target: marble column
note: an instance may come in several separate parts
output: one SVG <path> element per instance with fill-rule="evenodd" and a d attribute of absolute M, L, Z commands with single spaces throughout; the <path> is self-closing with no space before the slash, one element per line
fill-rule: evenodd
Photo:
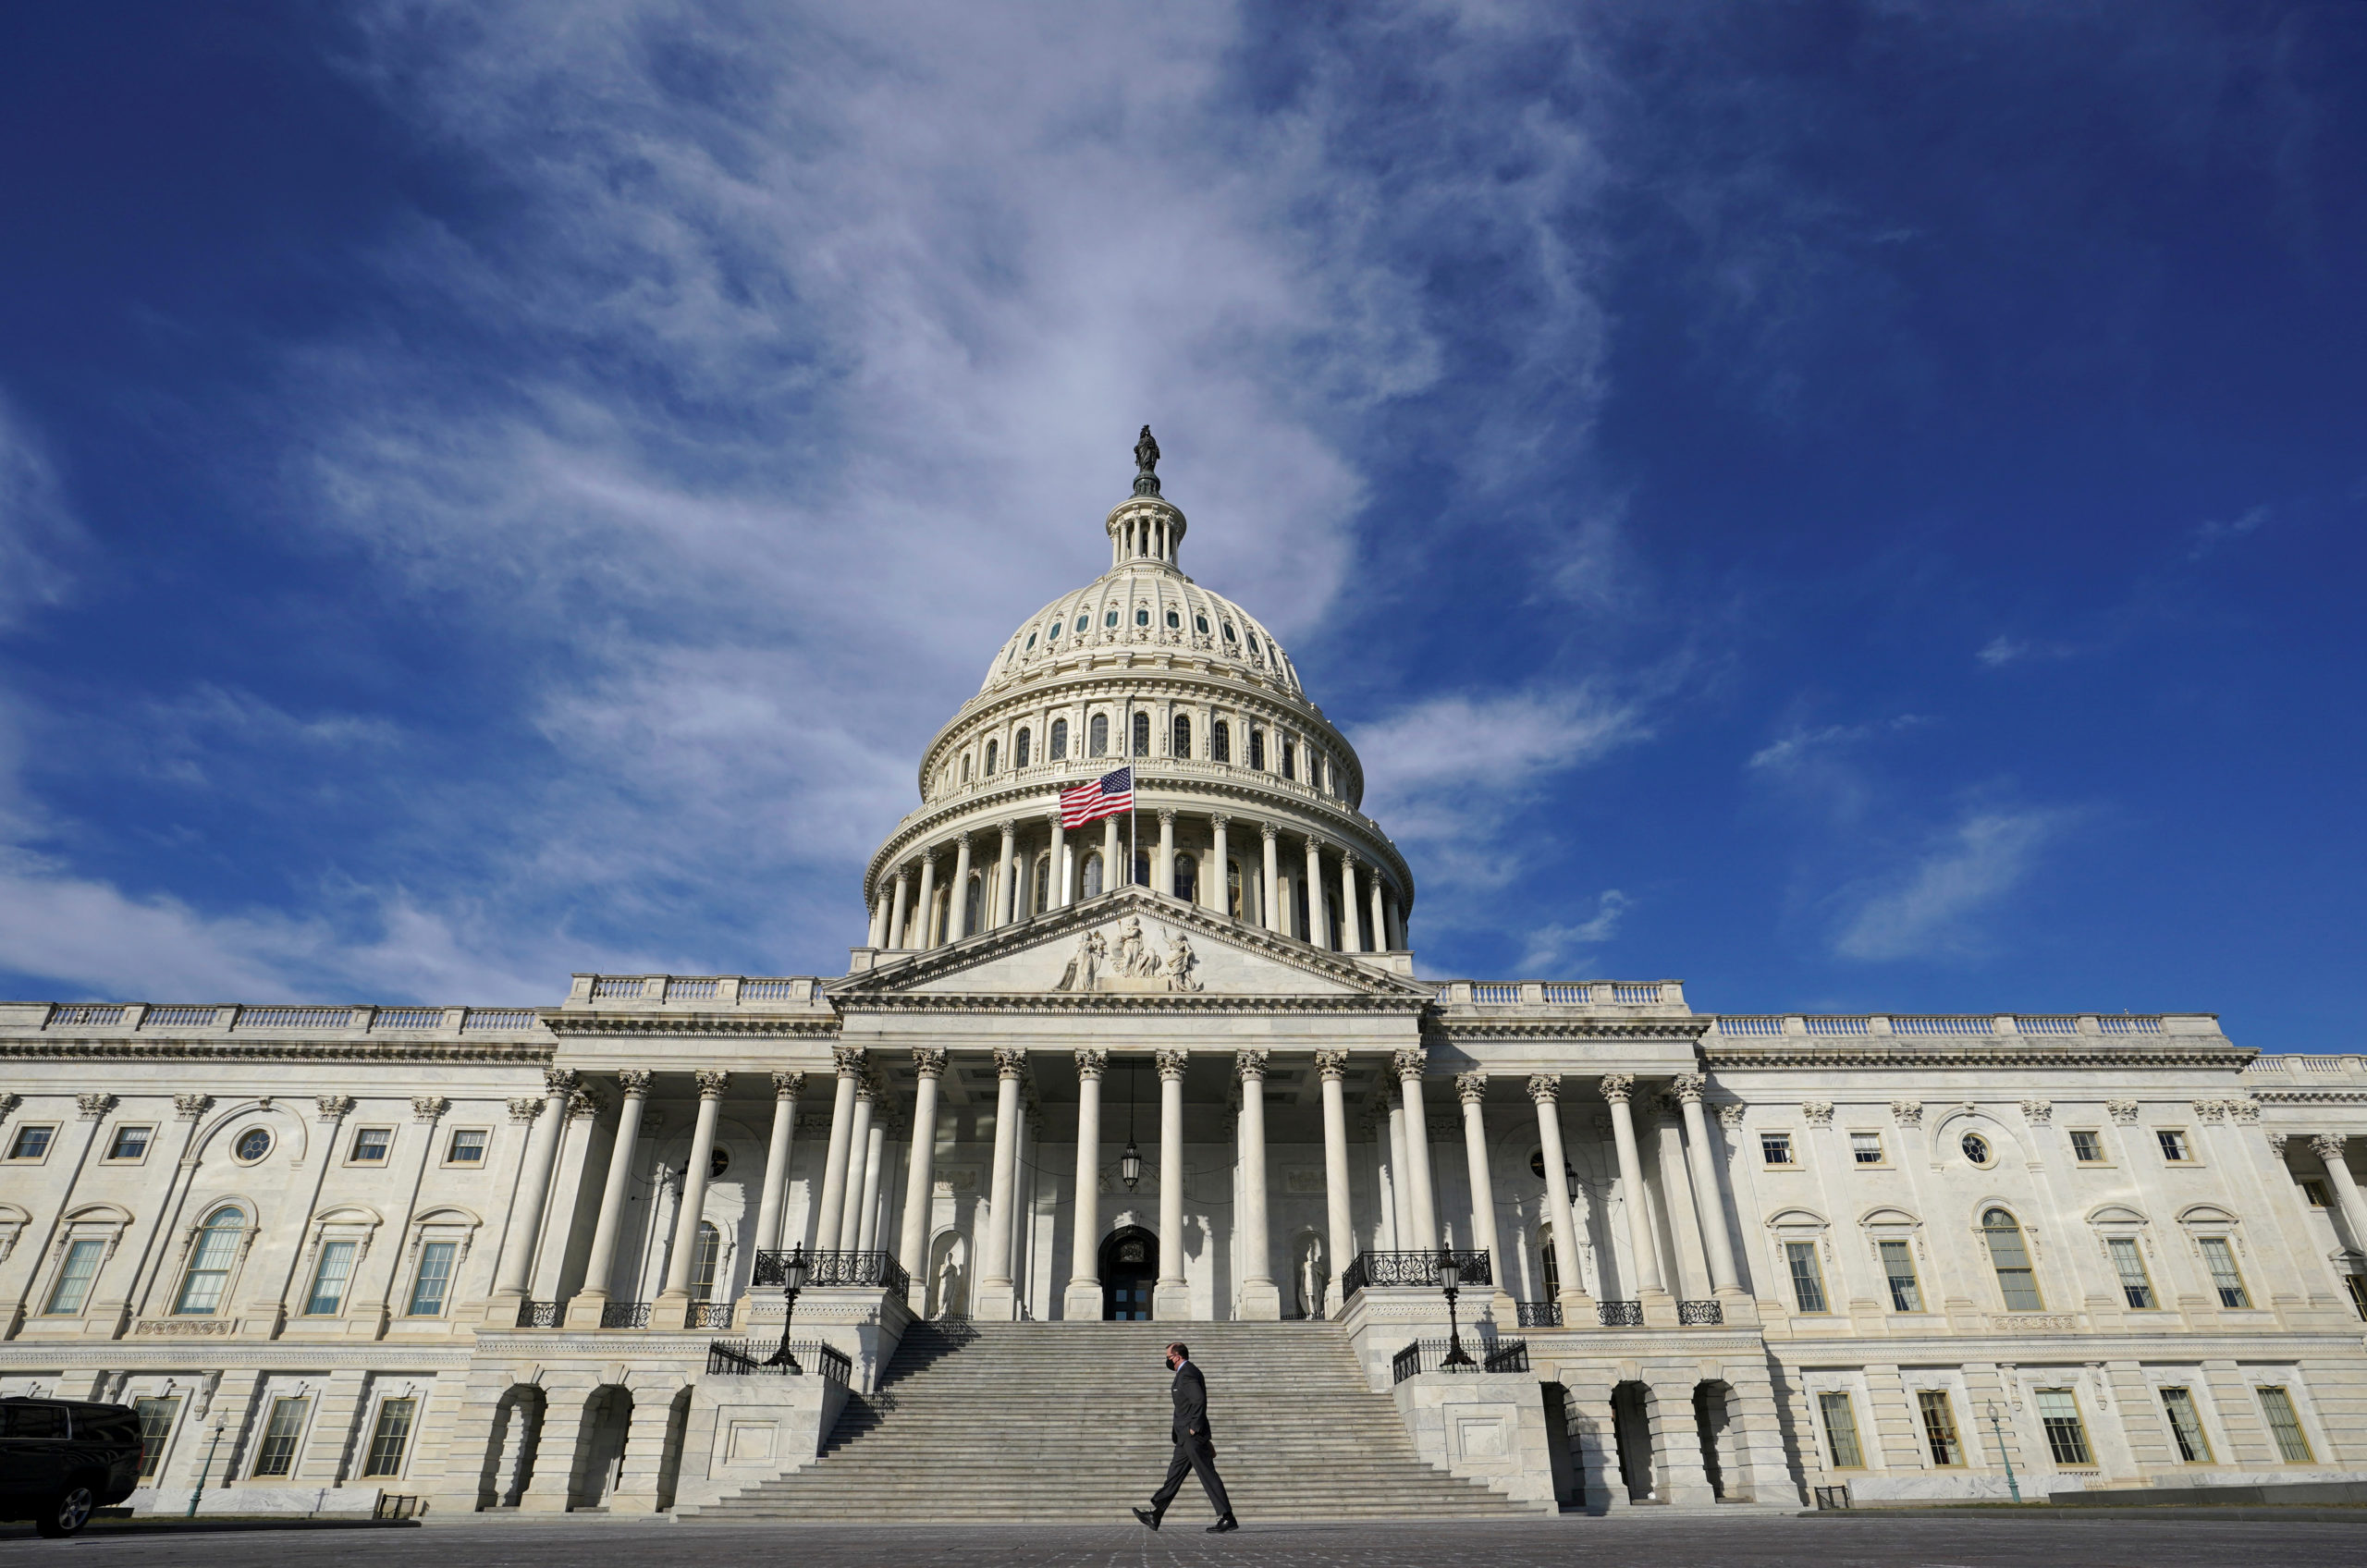
<path fill-rule="evenodd" d="M 787 1193 L 797 1103 L 805 1080 L 803 1072 L 776 1072 L 771 1075 L 776 1096 L 754 1247 L 760 1251 L 779 1249 Z"/>
<path fill-rule="evenodd" d="M 1681 1107 L 1693 1184 L 1714 1294 L 1721 1298 L 1743 1298 L 1726 1221 L 1728 1201 L 1722 1179 L 1722 1164 L 1709 1135 L 1702 1106 L 1707 1079 L 1702 1074 L 1678 1074 L 1672 1085 Z"/>
<path fill-rule="evenodd" d="M 946 941 L 958 941 L 972 934 L 968 928 L 968 887 L 972 863 L 971 836 L 966 830 L 957 836 L 956 862 L 952 882 L 949 889 Z M 986 907 L 982 898 L 981 910 Z"/>
<path fill-rule="evenodd" d="M 1595 1327 L 1594 1305 L 1587 1292 L 1568 1188 L 1567 1163 L 1559 1119 L 1559 1078 L 1540 1073 L 1528 1079 L 1527 1091 L 1536 1106 L 1545 1174 L 1544 1209 L 1548 1216 L 1558 1282 L 1557 1300 L 1563 1307 L 1564 1328 Z"/>
<path fill-rule="evenodd" d="M 1392 1068 L 1399 1082 L 1404 1103 L 1406 1174 L 1410 1190 L 1408 1201 L 1416 1250 L 1433 1251 L 1440 1245 L 1429 1153 L 1426 1106 L 1423 1096 L 1423 1075 L 1427 1060 L 1426 1049 L 1415 1048 L 1397 1051 L 1392 1058 Z"/>
<path fill-rule="evenodd" d="M 1484 1114 L 1487 1074 L 1476 1072 L 1458 1074 L 1454 1084 L 1461 1107 L 1466 1145 L 1468 1182 L 1472 1199 L 1471 1246 L 1488 1253 L 1498 1294 L 1509 1295 L 1503 1288 L 1505 1264 L 1499 1245 Z"/>
<path fill-rule="evenodd" d="M 1635 1080 L 1633 1073 L 1607 1073 L 1600 1082 L 1600 1091 L 1610 1108 L 1631 1252 L 1630 1271 L 1638 1300 L 1665 1295 L 1650 1220 L 1650 1208 L 1634 1129 L 1630 1102 Z"/>
<path fill-rule="evenodd" d="M 1131 882 L 1131 865 L 1122 862 L 1121 822 L 1117 815 L 1104 818 L 1103 868 L 1103 892 L 1107 893 Z"/>
<path fill-rule="evenodd" d="M 1699 1223 L 1681 1131 L 1681 1108 L 1671 1093 L 1655 1096 L 1657 1114 L 1651 1121 L 1662 1202 L 1667 1219 L 1667 1248 L 1663 1259 L 1666 1287 L 1679 1301 L 1705 1299 L 1690 1294 L 1697 1285 L 1708 1292 L 1715 1287 L 1707 1278 L 1706 1235 Z"/>
<path fill-rule="evenodd" d="M 933 1162 L 935 1149 L 938 1098 L 948 1053 L 940 1047 L 914 1047 L 913 1054 L 918 1081 L 915 1095 L 898 1260 L 911 1280 L 909 1304 L 915 1314 L 925 1313 L 928 1289 L 926 1251 L 932 1226 L 934 1193 Z"/>
<path fill-rule="evenodd" d="M 1410 1181 L 1407 1175 L 1404 1102 L 1401 1095 L 1384 1091 L 1389 1170 L 1388 1174 L 1393 1251 L 1414 1251 L 1418 1245 L 1412 1215 Z"/>
<path fill-rule="evenodd" d="M 2310 1145 L 2324 1163 L 2330 1193 L 2344 1221 L 2353 1248 L 2367 1248 L 2367 1200 L 2363 1200 L 2359 1183 L 2347 1164 L 2345 1136 L 2330 1133 L 2312 1137 Z"/>
<path fill-rule="evenodd" d="M 979 1268 L 975 1309 L 978 1316 L 988 1320 L 1009 1320 L 1014 1317 L 1017 1295 L 1012 1273 L 1012 1253 L 1016 1207 L 1016 1171 L 1022 1078 L 1025 1071 L 1026 1052 L 1007 1047 L 994 1051 L 999 1084 L 990 1182 L 987 1232 Z"/>
<path fill-rule="evenodd" d="M 1371 869 L 1369 879 L 1369 935 L 1371 947 L 1375 951 L 1388 950 L 1392 945 L 1386 934 L 1388 929 L 1384 916 L 1384 890 L 1380 868 L 1376 866 Z"/>
<path fill-rule="evenodd" d="M 1360 932 L 1357 894 L 1356 858 L 1353 851 L 1343 848 L 1341 853 L 1341 913 L 1342 951 L 1352 953 L 1364 951 L 1364 942 Z"/>
<path fill-rule="evenodd" d="M 1304 885 L 1306 892 L 1307 941 L 1315 947 L 1329 950 L 1331 947 L 1329 914 L 1323 882 L 1320 840 L 1309 835 L 1306 841 L 1306 873 Z"/>
<path fill-rule="evenodd" d="M 1175 858 L 1174 826 L 1176 812 L 1163 808 L 1158 813 L 1159 838 L 1153 875 L 1153 887 L 1159 892 L 1173 898 Z"/>
<path fill-rule="evenodd" d="M 848 1159 L 840 1210 L 826 1219 L 825 1235 L 830 1238 L 828 1244 L 841 1251 L 859 1251 L 859 1240 L 871 1145 L 870 1135 L 875 1113 L 877 1092 L 875 1082 L 867 1072 L 858 1076 L 849 1141 Z"/>
<path fill-rule="evenodd" d="M 1282 1306 L 1269 1253 L 1263 1083 L 1269 1053 L 1262 1049 L 1243 1049 L 1235 1052 L 1235 1070 L 1241 1084 L 1242 1106 L 1238 1121 L 1238 1158 L 1240 1175 L 1240 1313 L 1243 1320 L 1279 1321 Z"/>
<path fill-rule="evenodd" d="M 525 1299 L 532 1264 L 541 1231 L 543 1213 L 567 1120 L 569 1102 L 579 1078 L 571 1070 L 546 1069 L 546 1096 L 525 1164 L 522 1184 L 512 1197 L 511 1217 L 497 1265 L 496 1286 L 485 1321 L 507 1327 L 515 1317 L 518 1303 Z"/>
<path fill-rule="evenodd" d="M 1343 1083 L 1349 1054 L 1342 1048 L 1316 1051 L 1315 1061 L 1320 1082 L 1325 1154 L 1325 1181 L 1329 1260 L 1323 1311 L 1335 1319 L 1343 1305 L 1342 1280 L 1355 1255 Z"/>
<path fill-rule="evenodd" d="M 649 1071 L 625 1071 L 618 1073 L 622 1100 L 583 1285 L 569 1305 L 566 1325 L 573 1329 L 598 1329 L 605 1304 L 608 1301 L 617 1243 L 637 1139 L 653 1078 Z"/>
<path fill-rule="evenodd" d="M 1278 829 L 1271 824 L 1261 824 L 1260 830 L 1263 840 L 1263 874 L 1260 894 L 1261 912 L 1266 928 L 1274 934 L 1287 934 L 1280 893 L 1280 878 L 1277 840 Z"/>
<path fill-rule="evenodd" d="M 1058 809 L 1049 814 L 1049 850 L 1048 873 L 1052 880 L 1052 891 L 1047 901 L 1048 911 L 1067 907 L 1071 901 L 1071 880 L 1067 870 L 1063 826 Z"/>
<path fill-rule="evenodd" d="M 1404 951 L 1409 946 L 1404 925 L 1405 913 L 1399 895 L 1393 891 L 1385 891 L 1384 899 L 1392 950 Z"/>
<path fill-rule="evenodd" d="M 664 1286 L 652 1315 L 653 1327 L 687 1328 L 693 1274 L 696 1257 L 698 1227 L 703 1218 L 704 1199 L 709 1181 L 716 1127 L 729 1075 L 722 1072 L 699 1072 L 693 1074 L 700 1097 L 689 1158 L 682 1180 L 682 1192 Z"/>
<path fill-rule="evenodd" d="M 1159 1181 L 1159 1273 L 1154 1294 L 1154 1317 L 1160 1321 L 1188 1319 L 1192 1314 L 1184 1268 L 1184 1130 L 1183 1082 L 1189 1055 L 1181 1049 L 1156 1052 L 1155 1064 L 1160 1084 L 1161 1111 Z"/>
<path fill-rule="evenodd" d="M 876 1082 L 872 1085 L 873 1112 L 865 1142 L 859 1204 L 853 1215 L 857 1227 L 854 1248 L 868 1253 L 877 1249 L 880 1209 L 880 1184 L 886 1170 L 886 1149 L 887 1120 L 879 1104 L 884 1087 Z"/>
<path fill-rule="evenodd" d="M 900 866 L 895 871 L 892 896 L 892 909 L 886 946 L 897 949 L 908 948 L 913 945 L 907 938 L 908 896 L 908 877 L 906 870 Z"/>
<path fill-rule="evenodd" d="M 1098 1271 L 1098 1250 L 1099 1243 L 1098 1164 L 1101 1081 L 1108 1063 L 1106 1050 L 1080 1049 L 1075 1052 L 1079 1095 L 1076 1133 L 1072 1267 L 1063 1300 L 1063 1317 L 1072 1320 L 1098 1320 L 1102 1315 L 1103 1292 Z"/>
<path fill-rule="evenodd" d="M 883 885 L 876 888 L 868 934 L 868 945 L 876 949 L 887 946 L 889 920 L 892 900 L 890 890 Z"/>
<path fill-rule="evenodd" d="M 1211 815 L 1211 868 L 1203 874 L 1200 882 L 1201 903 L 1218 915 L 1230 915 L 1230 880 L 1227 837 L 1229 817 L 1220 813 Z"/>
<path fill-rule="evenodd" d="M 857 1086 L 865 1066 L 865 1054 L 861 1047 L 836 1047 L 833 1053 L 837 1080 L 822 1186 L 811 1217 L 815 1248 L 828 1250 L 835 1248 L 843 1209 L 853 1130 Z"/>
<path fill-rule="evenodd" d="M 914 913 L 914 937 L 908 946 L 924 950 L 935 946 L 938 935 L 934 917 L 937 851 L 933 847 L 921 851 L 921 869 L 916 909 Z"/>
<path fill-rule="evenodd" d="M 1020 917 L 1020 878 L 1017 873 L 1016 850 L 1018 823 L 1007 820 L 1000 825 L 1000 840 L 993 918 L 990 924 L 997 927 L 1013 923 Z"/>

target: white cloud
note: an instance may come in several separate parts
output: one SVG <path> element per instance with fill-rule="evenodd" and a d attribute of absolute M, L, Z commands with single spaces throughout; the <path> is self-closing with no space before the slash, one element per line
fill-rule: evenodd
<path fill-rule="evenodd" d="M 2206 520 L 2192 531 L 2188 557 L 2189 562 L 2200 561 L 2221 546 L 2237 541 L 2255 532 L 2270 519 L 2270 508 L 2264 505 L 2253 507 L 2232 520 L 2219 521 Z"/>
<path fill-rule="evenodd" d="M 1577 949 L 1599 946 L 1613 940 L 1632 900 L 1620 889 L 1604 889 L 1598 897 L 1595 914 L 1581 923 L 1551 925 L 1530 930 L 1527 937 L 1528 945 L 1515 968 L 1524 976 L 1544 976 L 1573 955 Z"/>
<path fill-rule="evenodd" d="M 61 482 L 43 443 L 16 413 L 5 397 L 0 397 L 0 631 L 20 624 L 32 610 L 62 601 L 71 583 L 61 558 L 80 543 L 80 532 L 67 505 Z"/>
<path fill-rule="evenodd" d="M 1368 780 L 1364 809 L 1400 840 L 1448 851 L 1488 839 L 1488 830 L 1509 810 L 1530 799 L 1546 780 L 1645 738 L 1650 732 L 1638 705 L 1594 683 L 1486 695 L 1453 692 L 1427 700 L 1350 731 Z"/>
<path fill-rule="evenodd" d="M 2042 809 L 1982 809 L 1970 812 L 1928 844 L 1913 863 L 1894 876 L 1853 890 L 1855 908 L 1835 937 L 1834 951 L 1846 958 L 1879 961 L 1975 953 L 1987 944 L 1981 922 L 2018 888 L 2035 870 L 2041 853 L 2059 839 L 2073 818 L 2068 811 Z"/>

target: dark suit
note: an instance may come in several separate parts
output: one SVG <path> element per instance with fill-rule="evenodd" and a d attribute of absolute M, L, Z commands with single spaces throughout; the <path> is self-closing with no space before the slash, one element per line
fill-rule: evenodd
<path fill-rule="evenodd" d="M 1187 1360 L 1176 1369 L 1171 1388 L 1174 1411 L 1171 1432 L 1175 1448 L 1164 1483 L 1151 1500 L 1152 1514 L 1162 1518 L 1176 1495 L 1187 1472 L 1196 1471 L 1220 1521 L 1234 1517 L 1223 1484 L 1215 1467 L 1212 1434 L 1208 1415 L 1205 1380 L 1196 1366 Z"/>

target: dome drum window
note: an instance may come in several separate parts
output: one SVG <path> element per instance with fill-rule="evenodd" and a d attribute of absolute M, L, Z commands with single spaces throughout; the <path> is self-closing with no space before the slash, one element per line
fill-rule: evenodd
<path fill-rule="evenodd" d="M 1210 630 L 1208 621 L 1206 616 L 1196 614 L 1195 620 L 1196 629 L 1199 635 L 1204 636 L 1208 635 Z"/>
<path fill-rule="evenodd" d="M 1213 723 L 1210 730 L 1211 760 L 1221 763 L 1231 763 L 1231 738 L 1229 723 L 1223 720 L 1218 720 Z"/>
<path fill-rule="evenodd" d="M 1120 612 L 1114 606 L 1107 611 L 1104 618 L 1104 629 L 1115 629 L 1119 623 Z"/>
<path fill-rule="evenodd" d="M 1013 753 L 1013 767 L 1023 769 L 1030 766 L 1032 734 L 1029 729 L 1022 728 L 1015 736 Z"/>
<path fill-rule="evenodd" d="M 1134 622 L 1137 627 L 1147 627 L 1150 623 L 1150 612 L 1147 606 L 1138 606 L 1135 611 L 1134 618 Z"/>
<path fill-rule="evenodd" d="M 1049 759 L 1053 761 L 1065 760 L 1068 754 L 1069 725 L 1065 718 L 1054 720 L 1050 729 Z"/>
<path fill-rule="evenodd" d="M 984 754 L 984 774 L 990 778 L 997 772 L 1000 746 L 998 741 L 990 740 L 987 742 Z"/>
<path fill-rule="evenodd" d="M 1132 731 L 1132 754 L 1138 757 L 1150 755 L 1151 725 L 1150 717 L 1147 713 L 1137 712 L 1133 716 Z"/>
<path fill-rule="evenodd" d="M 1027 638 L 1024 651 L 1032 649 L 1036 646 L 1037 640 L 1037 633 L 1032 631 Z M 1057 628 L 1055 626 L 1053 634 L 1057 635 Z"/>
<path fill-rule="evenodd" d="M 1077 634 L 1082 635 L 1090 627 L 1090 614 L 1080 614 L 1076 619 L 1073 630 Z"/>
<path fill-rule="evenodd" d="M 1188 758 L 1192 756 L 1191 720 L 1186 715 L 1174 715 L 1171 723 L 1171 755 L 1180 758 Z"/>
<path fill-rule="evenodd" d="M 1089 720 L 1087 754 L 1092 757 L 1106 756 L 1109 752 L 1109 719 L 1107 715 L 1096 715 Z"/>
<path fill-rule="evenodd" d="M 1222 623 L 1222 634 L 1224 639 L 1228 643 L 1237 641 L 1234 628 L 1230 621 Z"/>
<path fill-rule="evenodd" d="M 1165 624 L 1168 629 L 1172 630 L 1180 629 L 1181 623 L 1180 614 L 1177 610 L 1171 608 L 1165 612 Z"/>

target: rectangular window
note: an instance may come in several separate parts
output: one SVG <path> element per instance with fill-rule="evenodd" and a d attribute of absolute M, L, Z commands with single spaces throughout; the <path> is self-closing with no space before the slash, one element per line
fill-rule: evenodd
<path fill-rule="evenodd" d="M 142 1397 L 135 1402 L 141 1446 L 139 1478 L 143 1483 L 152 1481 L 158 1472 L 180 1403 L 178 1397 Z"/>
<path fill-rule="evenodd" d="M 391 1145 L 392 1129 L 381 1127 L 364 1127 L 356 1130 L 349 1158 L 352 1163 L 382 1163 L 387 1158 Z"/>
<path fill-rule="evenodd" d="M 445 1309 L 458 1243 L 450 1242 L 432 1242 L 423 1246 L 407 1317 L 440 1317 Z"/>
<path fill-rule="evenodd" d="M 2246 1287 L 2237 1268 L 2230 1241 L 2224 1237 L 2204 1237 L 2198 1240 L 2223 1308 L 2248 1308 L 2251 1305 Z"/>
<path fill-rule="evenodd" d="M 485 1155 L 489 1135 L 484 1129 L 455 1129 L 448 1148 L 447 1162 L 456 1164 L 482 1164 Z"/>
<path fill-rule="evenodd" d="M 1770 1166 L 1788 1166 L 1793 1164 L 1793 1149 L 1791 1136 L 1788 1133 L 1775 1133 L 1762 1132 L 1760 1136 L 1763 1163 Z"/>
<path fill-rule="evenodd" d="M 2075 1158 L 2079 1163 L 2102 1163 L 2105 1158 L 2100 1132 L 2095 1130 L 2074 1130 L 2069 1133 Z"/>
<path fill-rule="evenodd" d="M 50 1315 L 67 1316 L 80 1314 L 87 1301 L 105 1248 L 104 1241 L 98 1238 L 87 1238 L 71 1242 L 44 1310 Z"/>
<path fill-rule="evenodd" d="M 11 1160 L 38 1161 L 44 1158 L 55 1133 L 55 1125 L 20 1125 L 10 1145 L 8 1157 Z"/>
<path fill-rule="evenodd" d="M 354 1260 L 357 1243 L 351 1241 L 330 1241 L 324 1243 L 305 1312 L 313 1316 L 330 1316 L 340 1311 Z"/>
<path fill-rule="evenodd" d="M 227 1277 L 243 1238 L 243 1230 L 233 1225 L 210 1225 L 200 1229 L 198 1243 L 188 1268 L 175 1310 L 178 1315 L 209 1315 L 216 1311 L 227 1288 Z"/>
<path fill-rule="evenodd" d="M 2255 1390 L 2283 1461 L 2289 1464 L 2310 1464 L 2314 1457 L 2287 1389 L 2281 1386 L 2262 1386 Z"/>
<path fill-rule="evenodd" d="M 275 1399 L 252 1473 L 256 1476 L 280 1476 L 289 1475 L 304 1426 L 308 1401 L 301 1396 Z"/>
<path fill-rule="evenodd" d="M 1936 1466 L 1955 1466 L 1963 1464 L 1962 1450 L 1947 1391 L 1928 1390 L 1919 1391 L 1918 1401 L 1932 1462 Z"/>
<path fill-rule="evenodd" d="M 2165 1159 L 2170 1162 L 2188 1162 L 2190 1158 L 2186 1134 L 2180 1131 L 2166 1129 L 2157 1129 L 2156 1136 Z"/>
<path fill-rule="evenodd" d="M 2038 1410 L 2054 1464 L 2059 1466 L 2090 1466 L 2093 1462 L 2074 1392 L 2068 1389 L 2037 1390 Z"/>
<path fill-rule="evenodd" d="M 1886 1240 L 1879 1243 L 1879 1251 L 1888 1285 L 1893 1311 L 1904 1313 L 1919 1313 L 1924 1310 L 1911 1256 L 1911 1245 L 1908 1242 Z"/>
<path fill-rule="evenodd" d="M 410 1398 L 390 1398 L 382 1402 L 369 1448 L 363 1472 L 364 1476 L 399 1476 L 415 1414 L 416 1401 Z"/>
<path fill-rule="evenodd" d="M 719 1261 L 721 1243 L 719 1230 L 711 1223 L 702 1222 L 698 1229 L 691 1289 L 692 1300 L 702 1303 L 711 1302 Z"/>
<path fill-rule="evenodd" d="M 1883 1163 L 1883 1153 L 1881 1135 L 1878 1132 L 1853 1132 L 1850 1135 L 1853 1161 L 1860 1165 L 1878 1165 Z"/>
<path fill-rule="evenodd" d="M 2367 1320 L 2367 1275 L 2346 1273 L 2342 1278 L 2357 1313 L 2362 1320 Z"/>
<path fill-rule="evenodd" d="M 1816 1246 L 1814 1243 L 1786 1243 L 1785 1252 L 1798 1311 L 1804 1314 L 1822 1314 L 1828 1310 Z"/>
<path fill-rule="evenodd" d="M 2135 1238 L 2116 1237 L 2108 1239 L 2108 1249 L 2116 1270 L 2127 1305 L 2135 1309 L 2152 1309 L 2158 1305 L 2140 1255 L 2140 1243 Z"/>
<path fill-rule="evenodd" d="M 147 1125 L 121 1125 L 117 1128 L 109 1146 L 108 1160 L 135 1161 L 143 1159 L 154 1129 Z"/>
<path fill-rule="evenodd" d="M 1830 1448 L 1832 1467 L 1837 1469 L 1862 1468 L 1864 1464 L 1850 1397 L 1846 1391 L 1820 1393 L 1819 1404 Z"/>
<path fill-rule="evenodd" d="M 2329 1208 L 2331 1205 L 2327 1190 L 2324 1183 L 2316 1179 L 2303 1178 L 2299 1184 L 2309 1207 L 2315 1208 Z"/>
<path fill-rule="evenodd" d="M 2189 1390 L 2183 1387 L 2166 1387 L 2161 1390 L 2161 1398 L 2175 1442 L 2183 1464 L 2211 1464 L 2213 1456 Z"/>

